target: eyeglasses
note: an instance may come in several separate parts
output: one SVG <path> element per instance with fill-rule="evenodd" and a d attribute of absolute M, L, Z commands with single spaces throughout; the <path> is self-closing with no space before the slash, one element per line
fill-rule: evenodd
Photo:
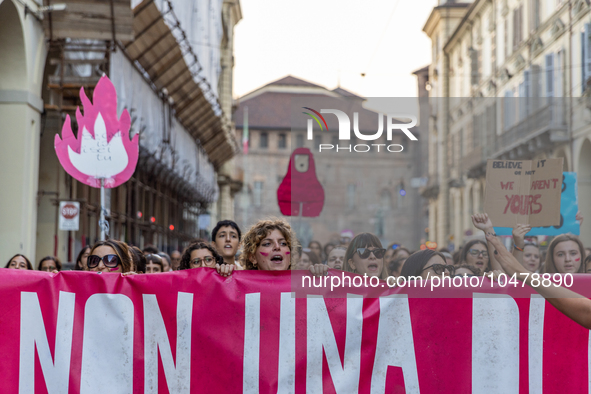
<path fill-rule="evenodd" d="M 476 257 L 477 256 L 481 255 L 483 257 L 488 257 L 488 252 L 486 251 L 480 251 L 476 249 L 469 249 L 469 254 Z"/>
<path fill-rule="evenodd" d="M 357 248 L 356 250 L 360 258 L 365 259 L 369 258 L 369 257 L 372 252 L 377 259 L 383 258 L 386 252 L 386 249 L 380 248 L 378 248 L 371 250 L 367 248 Z"/>
<path fill-rule="evenodd" d="M 197 266 L 201 266 L 202 262 L 205 263 L 212 263 L 214 260 L 214 258 L 210 256 L 207 256 L 203 258 L 198 258 L 191 261 L 192 264 Z"/>
<path fill-rule="evenodd" d="M 446 271 L 448 271 L 451 276 L 454 276 L 455 271 L 455 267 L 451 265 L 438 264 L 434 264 L 434 265 L 424 268 L 421 272 L 425 271 L 432 268 L 436 275 L 440 275 L 444 273 Z"/>
<path fill-rule="evenodd" d="M 98 267 L 101 259 L 105 267 L 112 268 L 117 267 L 120 263 L 119 257 L 115 254 L 108 254 L 102 257 L 96 255 L 92 255 L 88 256 L 87 263 L 88 268 L 94 268 Z"/>

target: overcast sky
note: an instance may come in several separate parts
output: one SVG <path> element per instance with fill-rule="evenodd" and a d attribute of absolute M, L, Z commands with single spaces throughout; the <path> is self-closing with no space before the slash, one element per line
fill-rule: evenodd
<path fill-rule="evenodd" d="M 366 97 L 415 97 L 417 93 L 416 77 L 411 72 L 431 63 L 430 41 L 422 29 L 432 9 L 437 4 L 436 0 L 316 0 L 287 1 L 283 0 L 241 0 L 243 18 L 235 28 L 234 97 L 240 97 L 268 83 L 288 75 L 292 75 L 331 89 L 337 87 L 340 75 L 340 86 Z"/>

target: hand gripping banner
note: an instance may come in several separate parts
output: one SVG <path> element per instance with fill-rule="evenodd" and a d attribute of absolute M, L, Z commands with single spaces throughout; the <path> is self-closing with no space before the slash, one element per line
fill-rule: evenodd
<path fill-rule="evenodd" d="M 589 332 L 568 319 L 526 287 L 511 290 L 486 282 L 482 289 L 459 288 L 433 294 L 428 287 L 404 294 L 403 289 L 380 289 L 377 298 L 369 298 L 366 289 L 347 288 L 347 298 L 292 297 L 306 292 L 292 287 L 306 273 L 240 271 L 225 279 L 211 269 L 200 268 L 172 273 L 128 276 L 82 272 L 54 274 L 2 269 L 0 317 L 4 333 L 0 346 L 1 393 L 250 393 L 489 393 L 589 393 Z M 575 275 L 576 290 L 590 287 L 591 276 Z M 330 271 L 329 275 L 343 275 L 340 271 Z"/>

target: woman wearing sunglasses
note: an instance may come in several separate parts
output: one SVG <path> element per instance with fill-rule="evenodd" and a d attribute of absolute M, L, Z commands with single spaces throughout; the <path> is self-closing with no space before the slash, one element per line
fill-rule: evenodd
<path fill-rule="evenodd" d="M 387 250 L 383 248 L 379 239 L 374 235 L 370 233 L 362 233 L 353 238 L 347 248 L 344 259 L 345 263 L 344 269 L 349 272 L 356 273 L 362 275 L 366 274 L 371 277 L 378 277 L 379 279 L 386 280 L 388 276 L 387 268 L 384 262 L 384 257 Z"/>
<path fill-rule="evenodd" d="M 132 266 L 130 254 L 128 247 L 125 243 L 114 240 L 99 241 L 94 245 L 87 259 L 87 270 L 97 272 L 127 273 L 131 274 L 131 266 Z"/>
<path fill-rule="evenodd" d="M 231 273 L 230 266 L 224 263 L 224 261 L 220 254 L 208 243 L 202 241 L 198 241 L 191 244 L 186 248 L 181 258 L 179 269 L 180 270 L 205 267 L 210 268 L 215 268 L 218 272 L 224 276 Z"/>
<path fill-rule="evenodd" d="M 468 265 L 462 265 L 455 267 L 455 271 L 454 276 L 466 276 L 470 277 L 477 276 L 482 276 L 482 274 L 480 270 L 472 266 Z"/>
<path fill-rule="evenodd" d="M 448 265 L 443 254 L 434 250 L 426 249 L 412 254 L 405 262 L 402 268 L 400 276 L 410 279 L 412 277 L 420 277 L 425 280 L 434 276 L 440 276 L 444 274 L 447 276 L 454 276 L 455 272 L 453 265 Z"/>

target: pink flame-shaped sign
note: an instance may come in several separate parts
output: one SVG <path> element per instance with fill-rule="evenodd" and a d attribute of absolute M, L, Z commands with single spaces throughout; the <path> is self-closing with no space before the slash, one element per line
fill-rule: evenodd
<path fill-rule="evenodd" d="M 130 116 L 127 110 L 123 110 L 120 118 L 117 117 L 117 96 L 115 88 L 107 76 L 103 76 L 96 85 L 93 95 L 94 105 L 87 97 L 82 87 L 80 91 L 80 96 L 84 110 L 84 117 L 78 107 L 76 112 L 78 126 L 78 139 L 73 134 L 69 115 L 67 115 L 62 130 L 62 139 L 59 135 L 55 136 L 54 146 L 59 160 L 66 172 L 79 181 L 92 187 L 100 188 L 100 179 L 104 179 L 104 185 L 108 188 L 114 188 L 129 180 L 135 170 L 139 154 L 139 137 L 138 133 L 131 140 L 129 136 L 130 122 Z"/>

